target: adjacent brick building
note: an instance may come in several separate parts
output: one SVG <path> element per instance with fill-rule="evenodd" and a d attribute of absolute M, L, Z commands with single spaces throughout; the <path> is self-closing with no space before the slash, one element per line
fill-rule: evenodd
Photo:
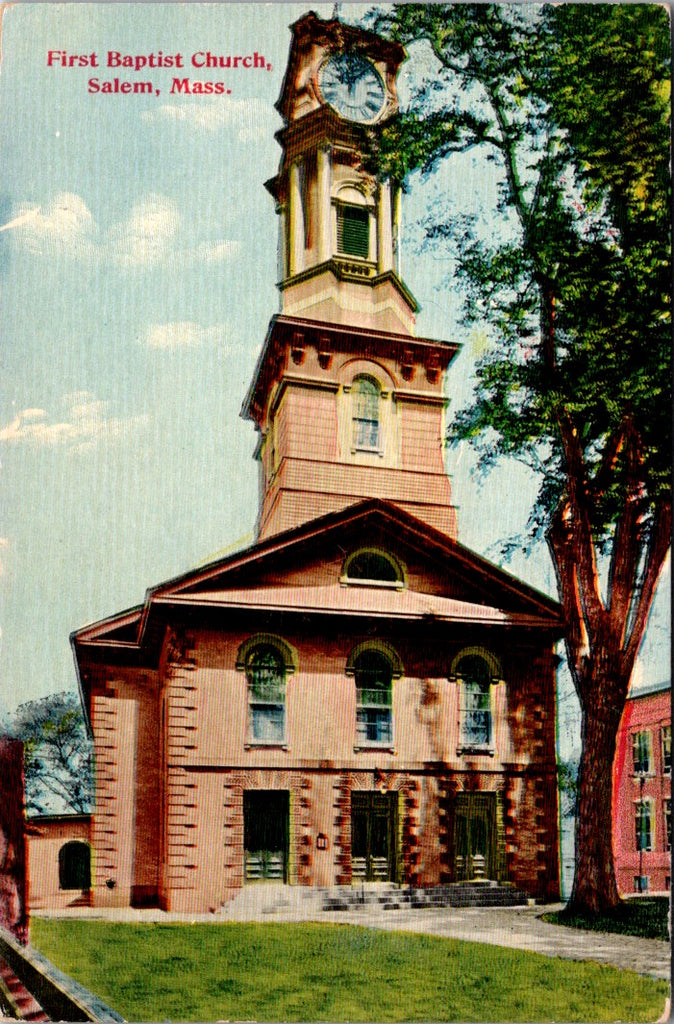
<path fill-rule="evenodd" d="M 424 887 L 469 878 L 509 880 L 541 900 L 558 897 L 558 820 L 555 753 L 555 644 L 562 633 L 558 605 L 461 546 L 443 459 L 445 373 L 458 345 L 415 336 L 415 301 L 399 275 L 400 188 L 370 171 L 365 160 L 373 134 L 397 111 L 396 75 L 405 51 L 369 33 L 309 14 L 293 26 L 293 42 L 278 108 L 284 119 L 279 172 L 268 184 L 280 221 L 281 313 L 274 317 L 242 412 L 257 429 L 261 495 L 257 542 L 250 548 L 153 589 L 142 606 L 80 630 L 72 637 L 81 688 L 96 747 L 97 793 L 91 832 L 93 851 L 92 899 L 96 906 L 153 904 L 186 912 L 215 910 L 249 883 L 271 880 L 319 886 L 385 881 Z"/>
<path fill-rule="evenodd" d="M 671 886 L 671 688 L 668 681 L 643 688 L 627 697 L 617 740 L 613 774 L 613 839 L 616 875 L 619 890 L 623 896 L 635 892 L 668 892 Z"/>

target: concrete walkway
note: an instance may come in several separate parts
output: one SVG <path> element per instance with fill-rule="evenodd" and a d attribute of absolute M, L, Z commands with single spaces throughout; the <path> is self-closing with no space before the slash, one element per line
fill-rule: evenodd
<path fill-rule="evenodd" d="M 540 916 L 547 911 L 561 909 L 562 905 L 503 908 L 455 908 L 387 910 L 368 908 L 326 913 L 320 906 L 320 894 L 313 890 L 279 886 L 273 896 L 269 886 L 249 886 L 238 897 L 215 914 L 203 915 L 170 914 L 159 910 L 75 908 L 53 912 L 36 911 L 34 917 L 72 917 L 121 921 L 168 923 L 172 921 L 221 923 L 231 921 L 275 921 L 345 923 L 389 930 L 406 930 L 530 951 L 553 957 L 594 961 L 665 980 L 670 978 L 671 950 L 668 942 L 607 933 L 588 932 L 547 923 Z"/>

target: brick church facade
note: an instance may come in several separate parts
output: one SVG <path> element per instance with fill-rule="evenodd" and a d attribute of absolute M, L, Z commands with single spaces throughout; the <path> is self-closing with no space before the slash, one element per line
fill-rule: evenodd
<path fill-rule="evenodd" d="M 428 887 L 464 879 L 508 880 L 538 899 L 558 898 L 558 821 L 555 744 L 555 644 L 562 633 L 558 605 L 461 546 L 443 458 L 445 374 L 458 346 L 415 336 L 415 302 L 399 272 L 400 189 L 367 170 L 368 139 L 397 111 L 396 76 L 405 52 L 372 34 L 309 14 L 297 22 L 278 108 L 283 118 L 280 171 L 268 185 L 280 222 L 281 312 L 272 321 L 243 410 L 257 430 L 261 497 L 257 542 L 250 548 L 152 589 L 142 606 L 80 630 L 72 637 L 81 690 L 94 739 L 97 771 L 96 805 L 91 825 L 93 905 L 152 905 L 183 912 L 214 911 L 254 881 L 323 886 L 383 881 Z"/>

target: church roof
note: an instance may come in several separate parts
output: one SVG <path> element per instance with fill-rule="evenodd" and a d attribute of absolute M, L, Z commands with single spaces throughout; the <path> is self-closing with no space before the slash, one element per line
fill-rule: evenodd
<path fill-rule="evenodd" d="M 370 498 L 344 510 L 321 517 L 149 589 L 143 605 L 74 632 L 71 638 L 76 654 L 84 648 L 132 653 L 160 644 L 166 622 L 180 609 L 222 609 L 291 615 L 377 617 L 399 622 L 403 620 L 473 623 L 489 627 L 539 629 L 559 636 L 563 630 L 559 604 L 390 502 Z M 329 557 L 343 562 L 344 553 L 375 542 L 382 546 L 389 542 L 402 559 L 415 558 L 435 579 L 432 587 L 416 581 L 401 587 L 344 584 L 338 571 L 317 580 L 309 569 Z"/>
<path fill-rule="evenodd" d="M 346 586 L 337 583 L 325 586 L 271 586 L 256 588 L 209 590 L 201 592 L 156 597 L 155 601 L 173 604 L 233 606 L 282 611 L 292 608 L 296 611 L 354 615 L 358 616 L 470 622 L 495 625 L 550 626 L 549 616 L 539 613 L 511 612 L 495 607 L 419 592 L 360 587 L 353 584 Z"/>

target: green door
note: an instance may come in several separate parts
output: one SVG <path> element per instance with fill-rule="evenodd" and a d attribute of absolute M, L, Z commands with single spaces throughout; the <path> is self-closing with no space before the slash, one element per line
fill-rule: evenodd
<path fill-rule="evenodd" d="M 397 829 L 398 793 L 386 793 L 354 792 L 351 797 L 352 805 L 352 880 L 357 881 L 397 881 Z"/>
<path fill-rule="evenodd" d="M 288 840 L 289 824 L 289 793 L 285 791 L 271 790 L 254 790 L 244 792 L 244 836 L 246 881 L 287 881 Z"/>
<path fill-rule="evenodd" d="M 477 880 L 485 878 L 496 879 L 496 793 L 459 793 L 456 798 L 454 825 L 455 877 L 458 880 Z"/>

